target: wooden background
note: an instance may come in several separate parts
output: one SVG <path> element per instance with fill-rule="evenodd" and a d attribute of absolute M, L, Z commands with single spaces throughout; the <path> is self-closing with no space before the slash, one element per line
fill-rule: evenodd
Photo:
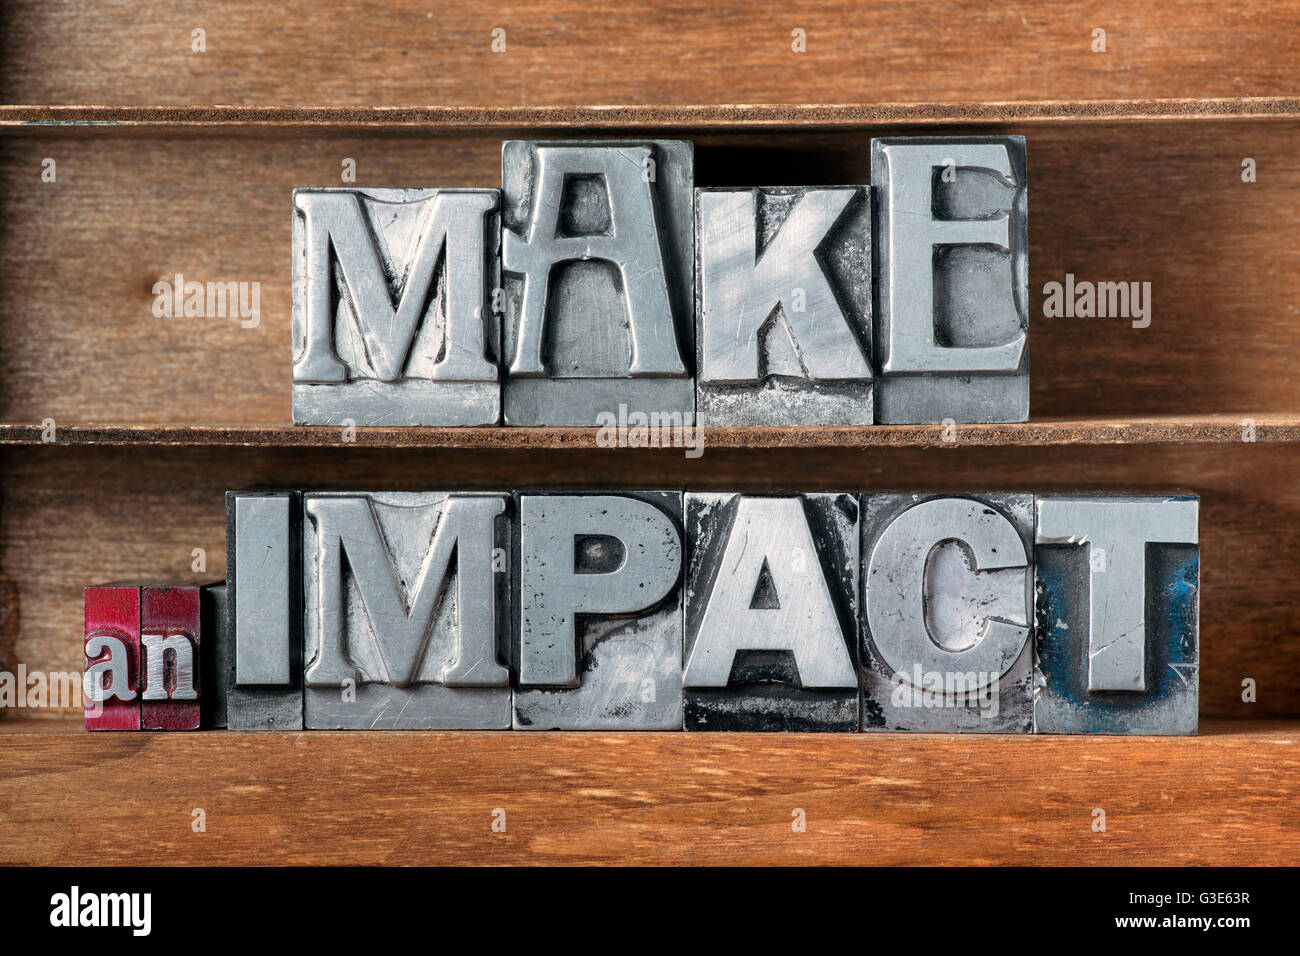
<path fill-rule="evenodd" d="M 7 337 L 0 358 L 0 421 L 279 424 L 289 422 L 290 189 L 337 184 L 343 158 L 356 160 L 359 185 L 489 186 L 499 183 L 501 139 L 523 132 L 497 129 L 432 136 L 422 128 L 393 131 L 78 127 L 59 129 L 26 126 L 0 137 L 0 255 L 10 266 L 0 283 L 0 325 Z M 1285 334 L 1300 318 L 1300 243 L 1287 241 L 1300 217 L 1300 123 L 1259 118 L 1217 122 L 1046 123 L 1035 126 L 1028 142 L 1030 191 L 1031 413 L 1035 420 L 1192 416 L 1220 413 L 1261 418 L 1277 411 L 1300 416 L 1300 336 Z M 696 138 L 699 185 L 864 182 L 872 128 L 851 131 L 708 133 L 673 129 L 670 134 Z M 1151 326 L 1137 330 L 1125 319 L 1046 319 L 1041 310 L 1043 285 L 1071 272 L 1080 280 L 1151 282 Z M 243 328 L 237 319 L 154 318 L 152 286 L 179 273 L 192 280 L 260 282 L 261 318 L 257 328 Z M 132 363 L 130 381 L 101 372 L 106 350 Z M 42 186 L 36 178 L 43 157 L 55 157 L 60 181 Z M 1242 157 L 1256 159 L 1259 182 L 1241 182 Z"/>
<path fill-rule="evenodd" d="M 215 580 L 223 574 L 223 491 L 262 483 L 338 488 L 1061 489 L 1188 489 L 1203 494 L 1202 737 L 1190 739 L 483 734 L 88 735 L 58 711 L 0 711 L 0 863 L 176 862 L 1293 863 L 1300 848 L 1300 338 L 1300 3 L 750 3 L 308 3 L 90 4 L 19 0 L 0 8 L 0 579 L 0 669 L 77 670 L 82 586 L 109 579 Z M 356 159 L 359 185 L 496 185 L 502 138 L 539 135 L 665 135 L 695 138 L 700 185 L 865 182 L 871 135 L 912 131 L 1024 132 L 1029 138 L 1032 422 L 961 429 L 951 446 L 931 427 L 716 432 L 694 462 L 677 451 L 598 450 L 590 430 L 365 430 L 347 444 L 336 431 L 289 426 L 289 189 L 338 183 L 342 159 Z M 1152 282 L 1152 323 L 1041 317 L 1042 285 L 1069 272 L 1080 279 Z M 261 322 L 154 318 L 152 284 L 180 271 L 190 279 L 261 283 Z M 195 806 L 208 812 L 207 834 L 189 830 Z M 1107 809 L 1108 833 L 1091 832 L 1093 808 Z M 793 808 L 807 810 L 807 833 L 790 832 Z M 43 159 L 57 161 L 57 183 L 40 182 Z M 506 834 L 489 829 L 495 807 L 507 810 Z M 807 53 L 791 52 L 792 29 L 806 30 Z M 1243 158 L 1256 160 L 1258 182 L 1241 182 Z M 1091 52 L 1093 29 L 1107 30 L 1107 52 Z M 207 571 L 191 572 L 192 549 L 206 549 Z M 1257 681 L 1258 701 L 1241 701 L 1242 679 Z M 206 53 L 190 52 L 193 29 L 205 30 Z M 490 52 L 496 27 L 506 30 L 506 53 Z M 43 420 L 54 419 L 57 441 L 42 442 Z"/>
<path fill-rule="evenodd" d="M 874 734 L 870 735 L 417 733 L 169 734 L 104 734 L 84 747 L 85 733 L 12 734 L 4 741 L 4 765 L 26 769 L 0 775 L 0 860 L 62 865 L 180 863 L 199 865 L 352 864 L 834 864 L 1245 865 L 1265 861 L 1293 864 L 1296 841 L 1295 784 L 1300 762 L 1292 727 L 1260 722 L 1248 736 L 1232 729 L 1237 722 L 1211 723 L 1198 738 L 1151 739 Z M 1096 808 L 1106 812 L 1106 832 L 1092 832 Z M 806 831 L 793 832 L 793 810 L 805 811 Z M 206 832 L 193 832 L 194 809 L 204 810 Z M 505 810 L 505 833 L 490 829 L 497 809 Z"/>
<path fill-rule="evenodd" d="M 654 3 L 641 0 L 574 0 L 486 3 L 469 0 L 362 0 L 345 4 L 284 0 L 274 3 L 101 4 L 47 0 L 12 0 L 0 20 L 0 95 L 5 103 L 113 105 L 198 104 L 363 106 L 484 105 L 943 103 L 1198 97 L 1294 96 L 1300 9 L 1285 0 L 1168 0 L 1159 4 L 1086 2 L 990 3 L 984 0 L 861 3 L 850 0 L 761 0 L 744 4 Z M 1098 27 L 1107 30 L 1107 53 L 1091 53 L 1091 33 Z M 190 54 L 193 29 L 206 30 L 207 54 Z M 791 30 L 806 30 L 807 53 L 791 53 Z M 506 30 L 506 53 L 491 53 L 491 30 Z"/>

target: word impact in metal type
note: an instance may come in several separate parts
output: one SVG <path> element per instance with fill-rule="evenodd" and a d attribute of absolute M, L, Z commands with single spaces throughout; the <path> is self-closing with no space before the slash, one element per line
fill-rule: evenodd
<path fill-rule="evenodd" d="M 86 727 L 91 730 L 469 729 L 1194 734 L 1197 728 L 1199 641 L 1199 499 L 1193 496 L 848 493 L 762 494 L 663 491 L 557 492 L 293 492 L 229 492 L 226 583 L 211 587 L 105 586 L 86 589 Z"/>

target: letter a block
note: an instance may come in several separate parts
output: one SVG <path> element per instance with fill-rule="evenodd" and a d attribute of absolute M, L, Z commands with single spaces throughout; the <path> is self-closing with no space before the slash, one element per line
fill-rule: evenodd
<path fill-rule="evenodd" d="M 1035 558 L 1037 600 L 1036 662 L 1039 686 L 1035 706 L 1035 728 L 1038 733 L 1188 735 L 1197 731 L 1199 675 L 1199 588 L 1198 499 L 1194 497 L 1063 496 L 1038 498 Z"/>
<path fill-rule="evenodd" d="M 83 694 L 85 709 L 85 728 L 89 730 L 141 730 L 140 671 L 140 587 L 110 586 L 87 586 L 84 595 L 85 627 L 85 670 L 83 680 Z"/>
<path fill-rule="evenodd" d="M 502 662 L 508 659 L 510 508 L 509 495 L 457 493 L 323 493 L 304 496 L 304 559 L 306 624 L 305 722 L 308 729 L 507 729 L 512 721 L 509 670 Z"/>
<path fill-rule="evenodd" d="M 868 186 L 806 188 L 697 189 L 697 415 L 704 426 L 756 426 L 869 425 L 873 423 L 871 259 L 871 206 Z"/>
<path fill-rule="evenodd" d="M 858 564 L 858 502 L 852 495 L 817 494 L 783 497 L 688 493 L 685 498 L 688 548 L 686 587 L 686 661 L 683 680 L 686 730 L 813 731 L 856 731 L 859 726 L 859 693 L 855 661 Z"/>
<path fill-rule="evenodd" d="M 302 668 L 303 664 L 302 621 L 301 495 L 295 492 L 231 492 L 227 493 L 227 536 L 226 639 L 219 659 L 226 670 L 227 726 L 232 730 L 301 730 L 303 726 Z"/>
<path fill-rule="evenodd" d="M 1031 630 L 1033 495 L 1024 494 L 986 494 L 960 497 L 901 494 L 870 494 L 862 496 L 862 672 L 864 730 L 1030 733 L 1033 725 L 1033 656 Z"/>
<path fill-rule="evenodd" d="M 513 701 L 515 729 L 612 730 L 682 730 L 682 497 L 680 492 L 629 492 L 616 494 L 520 494 L 515 567 L 520 580 L 514 658 L 519 678 Z"/>
<path fill-rule="evenodd" d="M 494 291 L 498 288 L 499 192 L 491 189 L 298 189 L 293 193 L 293 412 L 295 422 L 309 424 L 467 426 L 499 422 L 499 316 L 492 310 Z"/>
<path fill-rule="evenodd" d="M 510 425 L 593 426 L 605 414 L 617 416 L 621 404 L 633 412 L 675 414 L 689 421 L 694 415 L 693 344 L 693 146 L 688 142 L 659 140 L 640 142 L 560 142 L 508 141 L 503 145 L 502 218 L 502 262 L 505 287 L 504 350 L 505 374 L 504 415 Z"/>
<path fill-rule="evenodd" d="M 889 138 L 872 140 L 871 179 L 876 201 L 876 421 L 881 423 L 1016 422 L 1028 420 L 1028 281 L 1025 142 L 1022 136 L 977 136 L 958 138 Z"/>
<path fill-rule="evenodd" d="M 202 679 L 200 672 L 201 626 L 200 590 L 197 586 L 146 586 L 141 589 L 141 639 L 144 673 L 141 714 L 142 728 L 146 730 L 194 730 L 200 727 Z"/>

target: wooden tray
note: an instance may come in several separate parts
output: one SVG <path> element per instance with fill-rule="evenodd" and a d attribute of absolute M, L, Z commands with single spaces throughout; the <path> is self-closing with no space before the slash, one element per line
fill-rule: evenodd
<path fill-rule="evenodd" d="M 1264 1 L 1226 25 L 1215 8 L 1189 0 L 1120 10 L 955 2 L 870 6 L 838 0 L 795 12 L 776 0 L 741 6 L 547 3 L 366 3 L 329 11 L 302 0 L 201 14 L 163 4 L 50 6 L 21 0 L 0 19 L 0 296 L 0 670 L 80 671 L 81 587 L 135 577 L 212 581 L 224 575 L 223 491 L 263 483 L 331 488 L 1062 489 L 1189 489 L 1203 495 L 1202 737 L 1183 739 L 603 734 L 84 734 L 76 714 L 26 709 L 0 712 L 0 863 L 557 862 L 1293 863 L 1300 845 L 1300 198 L 1299 4 Z M 590 429 L 359 429 L 352 443 L 333 430 L 289 426 L 289 189 L 338 184 L 342 159 L 356 159 L 359 186 L 496 184 L 502 138 L 545 134 L 668 134 L 696 139 L 699 185 L 865 182 L 872 134 L 939 130 L 1026 133 L 1030 158 L 1031 422 L 959 428 L 955 444 L 929 426 L 711 431 L 697 461 L 676 450 L 603 450 Z M 1041 318 L 1042 286 L 1069 271 L 1081 279 L 1152 282 L 1153 322 Z M 261 282 L 261 322 L 154 318 L 152 284 L 179 272 L 193 279 Z M 489 52 L 494 27 L 507 30 L 507 53 Z M 790 52 L 793 28 L 806 29 L 808 53 Z M 207 53 L 190 53 L 192 29 L 206 29 Z M 1107 29 L 1107 53 L 1089 51 L 1095 27 Z M 45 157 L 57 160 L 58 182 L 40 182 Z M 1241 182 L 1243 158 L 1257 161 L 1258 182 Z M 493 809 L 507 810 L 507 833 L 491 832 Z M 1095 807 L 1107 810 L 1107 833 L 1090 830 Z M 793 809 L 807 811 L 807 833 L 791 832 Z M 1257 681 L 1258 702 L 1241 701 L 1243 679 Z M 206 834 L 189 829 L 196 807 L 207 812 Z M 205 550 L 206 571 L 191 571 L 194 548 Z"/>

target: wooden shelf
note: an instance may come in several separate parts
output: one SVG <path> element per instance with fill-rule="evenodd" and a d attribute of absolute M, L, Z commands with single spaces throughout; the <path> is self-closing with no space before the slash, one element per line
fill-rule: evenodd
<path fill-rule="evenodd" d="M 337 185 L 342 157 L 356 160 L 359 185 L 491 186 L 500 183 L 502 129 L 461 127 L 434 137 L 423 127 L 258 127 L 234 136 L 227 127 L 112 127 L 113 133 L 84 135 L 81 127 L 46 125 L 0 130 L 0 258 L 9 263 L 0 304 L 0 422 L 133 423 L 166 426 L 251 426 L 290 422 L 290 192 L 294 187 Z M 1259 118 L 1235 120 L 1039 124 L 1028 139 L 1033 215 L 1029 238 L 1031 406 L 1039 438 L 1020 431 L 1015 441 L 1048 441 L 1055 422 L 1109 423 L 1277 417 L 1300 422 L 1300 336 L 1293 335 L 1300 293 L 1293 232 L 1300 215 L 1300 121 Z M 795 127 L 773 131 L 739 125 L 696 134 L 696 181 L 700 186 L 864 182 L 871 129 Z M 1151 282 L 1150 327 L 1133 329 L 1130 319 L 1044 318 L 1042 289 L 1069 274 L 1080 280 Z M 237 318 L 161 318 L 154 315 L 154 285 L 181 273 L 189 281 L 258 283 L 261 313 L 246 329 Z M 59 182 L 32 186 L 32 173 L 46 157 L 58 159 Z M 1259 181 L 1241 182 L 1242 156 L 1257 160 Z M 871 439 L 905 444 L 926 438 L 876 431 Z M 130 371 L 129 378 L 104 372 L 105 362 Z"/>
<path fill-rule="evenodd" d="M 707 445 L 703 457 L 688 459 L 681 450 L 642 451 L 593 448 L 316 447 L 196 445 L 29 445 L 0 452 L 0 669 L 80 670 L 83 586 L 101 581 L 169 578 L 194 584 L 219 580 L 225 573 L 224 493 L 231 488 L 282 487 L 329 490 L 667 489 L 773 491 L 941 491 L 959 493 L 980 489 L 1035 491 L 1192 491 L 1202 495 L 1201 713 L 1208 718 L 1300 715 L 1300 576 L 1288 572 L 1300 564 L 1300 441 L 971 446 L 718 448 Z M 1241 681 L 1249 676 L 1259 683 L 1258 703 L 1241 702 Z M 207 555 L 204 571 L 192 570 L 195 547 Z"/>
<path fill-rule="evenodd" d="M 1300 418 L 1277 416 L 1204 416 L 1174 419 L 1091 421 L 1049 421 L 991 425 L 959 425 L 948 440 L 943 425 L 883 425 L 864 427 L 774 428 L 705 428 L 703 449 L 833 449 L 901 447 L 1078 445 L 1178 443 L 1243 443 L 1248 425 L 1253 424 L 1255 442 L 1300 442 Z M 360 427 L 345 441 L 340 427 L 325 426 L 259 425 L 85 425 L 58 426 L 54 444 L 84 446 L 162 446 L 300 448 L 374 448 L 519 450 L 604 449 L 597 428 L 450 428 Z M 40 424 L 0 424 L 0 445 L 46 445 Z M 681 454 L 682 448 L 667 447 L 662 450 Z"/>
<path fill-rule="evenodd" d="M 798 864 L 1293 864 L 1300 847 L 1295 808 L 1300 799 L 1300 720 L 1206 722 L 1199 738 L 1151 738 L 869 734 L 865 735 L 417 733 L 181 733 L 87 734 L 62 721 L 58 731 L 12 734 L 0 748 L 0 863 L 75 864 L 416 864 L 489 863 Z M 791 832 L 793 809 L 806 811 L 807 832 Z M 1106 833 L 1091 832 L 1095 807 L 1106 811 Z M 206 833 L 191 832 L 194 808 L 205 810 Z M 506 833 L 491 832 L 493 810 L 506 812 Z"/>
<path fill-rule="evenodd" d="M 55 4 L 14 0 L 6 5 L 0 39 L 0 103 L 179 104 L 441 105 L 482 107 L 590 104 L 998 102 L 1072 99 L 1293 96 L 1300 11 L 1288 0 L 1254 0 L 1246 16 L 1231 16 L 1202 0 L 1057 8 L 983 0 L 863 5 L 855 0 L 827 0 L 802 8 L 780 0 L 760 0 L 742 5 L 682 4 L 652 7 L 630 0 L 556 0 L 550 3 L 396 0 L 324 12 L 310 0 L 294 0 L 197 14 L 181 4 Z M 192 30 L 206 29 L 206 52 L 191 52 Z M 1093 30 L 1106 30 L 1106 53 L 1093 53 Z M 805 53 L 791 51 L 794 28 L 806 31 Z M 493 29 L 505 30 L 506 51 L 492 52 Z"/>
<path fill-rule="evenodd" d="M 731 130 L 755 128 L 849 129 L 951 125 L 1021 124 L 1175 120 L 1300 119 L 1300 97 L 1242 97 L 1227 98 L 1062 100 L 967 103 L 870 103 L 827 105 L 795 104 L 666 105 L 546 106 L 479 107 L 475 106 L 181 106 L 0 105 L 0 129 L 37 127 L 90 128 L 108 131 L 145 127 L 179 130 L 189 127 L 224 129 L 310 127 L 398 129 L 410 126 L 437 133 L 528 131 L 528 136 L 551 130 Z"/>

